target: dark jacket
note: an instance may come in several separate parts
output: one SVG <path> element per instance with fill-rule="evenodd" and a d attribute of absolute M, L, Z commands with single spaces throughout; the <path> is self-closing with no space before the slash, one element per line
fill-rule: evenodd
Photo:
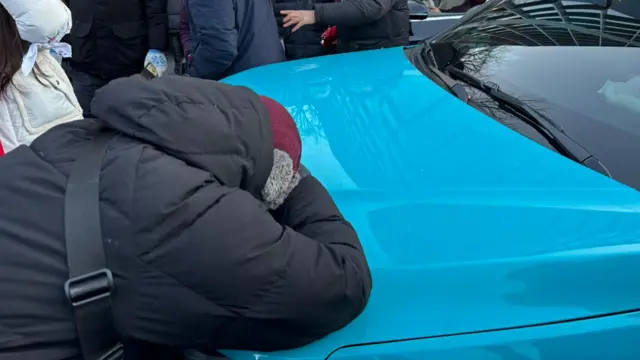
<path fill-rule="evenodd" d="M 182 23 L 182 10 L 184 7 L 184 0 L 167 0 L 168 28 L 169 37 L 168 38 L 168 48 L 174 60 L 174 73 L 182 75 L 184 71 L 184 65 L 185 52 L 182 43 L 182 31 L 181 27 Z"/>
<path fill-rule="evenodd" d="M 128 76 L 142 71 L 145 57 L 149 49 L 164 50 L 166 45 L 167 27 L 166 0 L 69 0 L 69 7 L 72 13 L 73 25 L 71 30 L 72 60 L 72 66 L 74 70 L 86 72 L 106 80 Z"/>
<path fill-rule="evenodd" d="M 363 310 L 371 289 L 370 273 L 356 232 L 342 216 L 325 188 L 312 175 L 303 179 L 280 208 L 270 214 L 259 198 L 272 166 L 273 141 L 267 109 L 250 89 L 174 75 L 146 81 L 138 75 L 111 82 L 96 93 L 91 111 L 109 131 L 118 131 L 104 159 L 100 181 L 100 212 L 107 263 L 116 278 L 113 299 L 115 322 L 121 337 L 128 342 L 147 342 L 211 352 L 215 349 L 273 350 L 301 346 L 346 325 Z M 0 196 L 6 206 L 0 206 L 0 349 L 2 360 L 36 359 L 41 360 L 75 359 L 79 356 L 72 312 L 62 289 L 67 276 L 63 220 L 64 192 L 70 166 L 100 126 L 95 120 L 80 120 L 55 127 L 34 141 L 31 147 L 20 147 L 0 158 Z"/>
<path fill-rule="evenodd" d="M 191 43 L 189 27 L 189 12 L 185 5 L 183 6 L 180 12 L 179 23 L 179 34 L 181 45 L 183 50 L 184 56 L 188 56 L 191 52 Z"/>
<path fill-rule="evenodd" d="M 169 34 L 176 34 L 179 32 L 180 22 L 181 9 L 183 8 L 184 4 L 184 0 L 166 0 L 167 4 L 168 26 Z"/>
<path fill-rule="evenodd" d="M 190 16 L 191 51 L 192 59 L 189 64 L 188 71 L 190 76 L 214 80 L 218 80 L 245 70 L 264 65 L 280 62 L 286 60 L 283 48 L 279 39 L 277 26 L 270 0 L 226 0 L 222 1 L 202 0 L 185 0 Z"/>
<path fill-rule="evenodd" d="M 337 26 L 338 38 L 338 52 L 346 52 L 408 45 L 410 33 L 410 24 L 408 0 L 345 0 L 339 3 L 323 4 L 315 5 L 315 17 L 317 23 Z"/>
<path fill-rule="evenodd" d="M 291 32 L 291 28 L 283 28 L 283 17 L 279 12 L 283 10 L 312 10 L 315 4 L 327 3 L 334 2 L 334 0 L 274 0 L 274 13 L 277 19 L 281 38 L 283 38 L 287 59 L 292 60 L 325 55 L 329 53 L 327 49 L 321 45 L 321 39 L 323 32 L 328 28 L 325 25 L 319 24 L 305 26 L 295 32 Z"/>

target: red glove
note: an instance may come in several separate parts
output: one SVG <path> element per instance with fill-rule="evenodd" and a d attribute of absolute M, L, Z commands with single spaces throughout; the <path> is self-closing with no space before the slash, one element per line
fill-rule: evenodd
<path fill-rule="evenodd" d="M 330 48 L 334 47 L 337 43 L 337 30 L 336 26 L 332 26 L 327 29 L 322 35 L 321 40 L 321 44 L 325 47 Z"/>
<path fill-rule="evenodd" d="M 4 155 L 4 151 L 3 149 L 1 141 L 0 143 L 0 156 Z"/>

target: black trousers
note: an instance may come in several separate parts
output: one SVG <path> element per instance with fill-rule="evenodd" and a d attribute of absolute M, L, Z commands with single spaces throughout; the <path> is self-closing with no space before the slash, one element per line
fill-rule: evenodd
<path fill-rule="evenodd" d="M 108 81 L 87 73 L 78 71 L 71 71 L 71 79 L 74 92 L 83 110 L 83 115 L 86 119 L 92 117 L 90 108 L 91 102 L 93 99 L 96 91 L 108 83 Z"/>

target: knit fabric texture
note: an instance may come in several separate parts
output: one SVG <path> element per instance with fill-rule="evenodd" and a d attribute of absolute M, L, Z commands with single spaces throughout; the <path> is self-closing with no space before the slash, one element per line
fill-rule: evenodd
<path fill-rule="evenodd" d="M 299 173 L 293 171 L 294 167 L 290 156 L 286 153 L 278 149 L 274 149 L 274 165 L 262 193 L 264 203 L 271 209 L 276 209 L 283 203 L 291 192 L 299 182 L 300 178 Z"/>
<path fill-rule="evenodd" d="M 286 199 L 290 193 L 300 180 L 299 172 L 302 146 L 300 135 L 294 120 L 286 109 L 279 103 L 274 100 L 267 97 L 261 96 L 261 99 L 267 108 L 269 112 L 273 134 L 274 149 L 273 152 L 273 166 L 262 193 L 264 203 L 271 209 L 275 209 L 281 205 Z"/>

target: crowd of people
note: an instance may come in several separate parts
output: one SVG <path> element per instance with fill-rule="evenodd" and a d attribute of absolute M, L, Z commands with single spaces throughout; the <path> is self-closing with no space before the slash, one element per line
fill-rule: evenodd
<path fill-rule="evenodd" d="M 163 51 L 169 47 L 176 56 L 180 74 L 211 80 L 217 80 L 254 67 L 285 61 L 342 52 L 408 45 L 410 28 L 407 0 L 354 0 L 338 2 L 331 0 L 281 0 L 267 1 L 245 0 L 214 2 L 199 0 L 159 0 L 137 1 L 107 0 L 64 0 L 71 10 L 73 25 L 68 40 L 74 52 L 67 69 L 85 117 L 90 115 L 90 105 L 95 91 L 112 80 L 138 73 L 151 62 L 158 76 L 167 71 L 167 61 Z M 171 15 L 180 19 L 167 21 Z M 171 14 L 169 9 L 180 14 Z"/>

